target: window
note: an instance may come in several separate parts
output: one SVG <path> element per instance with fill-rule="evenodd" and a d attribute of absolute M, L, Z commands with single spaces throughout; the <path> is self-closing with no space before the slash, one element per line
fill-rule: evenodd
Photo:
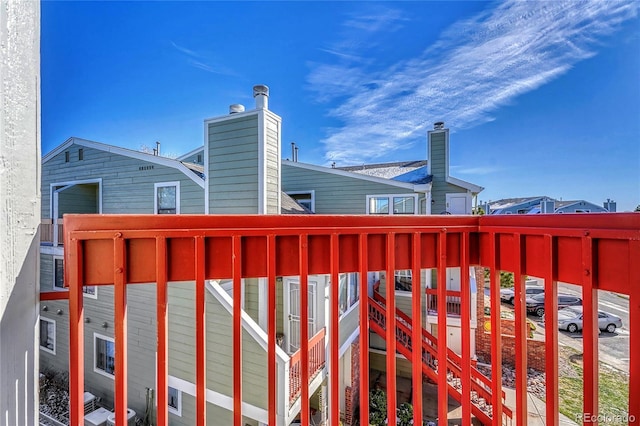
<path fill-rule="evenodd" d="M 303 206 L 309 210 L 315 213 L 315 193 L 314 189 L 309 191 L 298 191 L 288 192 L 287 194 L 295 200 L 299 204 Z"/>
<path fill-rule="evenodd" d="M 176 415 L 181 416 L 181 400 L 182 392 L 170 386 L 168 388 L 168 411 Z"/>
<path fill-rule="evenodd" d="M 84 155 L 83 155 L 84 153 L 83 148 L 80 148 L 78 151 L 78 160 L 82 160 L 84 159 Z"/>
<path fill-rule="evenodd" d="M 348 274 L 340 274 L 339 279 L 339 315 L 341 315 L 348 311 L 359 299 L 359 294 L 358 275 L 353 273 Z"/>
<path fill-rule="evenodd" d="M 154 206 L 154 210 L 155 214 L 176 214 L 180 213 L 180 182 L 167 182 L 165 183 L 156 183 L 154 186 L 155 191 Z"/>
<path fill-rule="evenodd" d="M 94 371 L 103 375 L 110 377 L 114 377 L 115 363 L 115 344 L 113 338 L 111 338 L 94 333 Z"/>
<path fill-rule="evenodd" d="M 417 214 L 418 198 L 417 194 L 400 194 L 398 195 L 375 195 L 367 196 L 367 214 L 389 215 L 412 215 Z"/>
<path fill-rule="evenodd" d="M 590 213 L 590 210 L 588 209 L 575 209 L 575 213 Z"/>
<path fill-rule="evenodd" d="M 70 160 L 70 153 L 69 151 L 65 151 L 65 163 L 68 163 Z"/>
<path fill-rule="evenodd" d="M 95 286 L 83 286 L 83 292 L 85 296 L 95 299 L 97 299 L 97 287 Z"/>
<path fill-rule="evenodd" d="M 56 354 L 55 349 L 55 321 L 51 320 L 47 318 L 41 317 L 40 320 L 40 349 L 46 352 L 48 352 L 54 355 Z"/>
<path fill-rule="evenodd" d="M 53 280 L 54 289 L 61 290 L 65 290 L 64 283 L 64 271 L 63 258 L 59 257 L 53 257 L 53 271 L 54 275 Z"/>
<path fill-rule="evenodd" d="M 197 163 L 202 163 L 202 154 L 197 154 Z"/>
<path fill-rule="evenodd" d="M 54 284 L 54 289 L 59 290 L 67 290 L 64 286 L 64 262 L 62 257 L 53 257 L 54 266 L 53 264 L 54 274 L 53 282 Z M 87 296 L 93 298 L 97 298 L 97 288 L 94 286 L 83 286 L 83 293 Z"/>

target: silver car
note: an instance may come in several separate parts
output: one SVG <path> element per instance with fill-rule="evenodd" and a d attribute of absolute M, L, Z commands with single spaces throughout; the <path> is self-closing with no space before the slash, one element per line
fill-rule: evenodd
<path fill-rule="evenodd" d="M 571 306 L 558 311 L 558 328 L 573 333 L 583 329 L 583 313 L 582 306 Z M 606 331 L 609 333 L 614 333 L 617 328 L 622 328 L 622 322 L 621 318 L 609 313 L 598 311 L 598 326 L 600 330 Z"/>
<path fill-rule="evenodd" d="M 515 295 L 514 288 L 501 288 L 500 291 L 500 298 L 502 302 L 506 302 L 512 305 L 514 304 L 514 297 Z M 535 295 L 540 294 L 544 292 L 544 287 L 535 285 L 527 285 L 525 288 L 525 292 L 526 296 L 524 297 L 529 297 Z"/>

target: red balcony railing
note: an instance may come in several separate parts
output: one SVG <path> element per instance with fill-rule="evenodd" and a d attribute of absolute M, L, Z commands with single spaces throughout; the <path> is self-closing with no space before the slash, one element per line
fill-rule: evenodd
<path fill-rule="evenodd" d="M 276 276 L 300 276 L 301 324 L 308 323 L 308 278 L 310 274 L 330 274 L 332 283 L 338 283 L 338 273 L 358 272 L 365 278 L 370 271 L 385 271 L 386 276 L 393 276 L 395 270 L 410 270 L 415 278 L 423 268 L 437 268 L 438 282 L 445 282 L 448 268 L 481 265 L 490 269 L 492 313 L 500 311 L 499 270 L 515 273 L 515 341 L 516 425 L 526 424 L 527 403 L 526 312 L 524 301 L 525 274 L 545 279 L 547 323 L 557 323 L 557 281 L 573 283 L 582 287 L 584 319 L 583 342 L 583 409 L 586 419 L 598 417 L 598 368 L 597 290 L 613 291 L 629 296 L 629 418 L 640 419 L 640 354 L 633 349 L 640 346 L 640 214 L 591 214 L 587 215 L 378 217 L 364 216 L 65 216 L 65 272 L 69 287 L 70 347 L 70 414 L 72 426 L 83 425 L 84 355 L 84 317 L 82 285 L 113 285 L 115 289 L 115 407 L 117 424 L 127 424 L 127 284 L 155 282 L 157 287 L 157 425 L 167 426 L 167 288 L 173 281 L 194 281 L 195 307 L 195 385 L 197 426 L 206 425 L 206 397 L 205 280 L 234 278 L 233 299 L 241 300 L 241 278 L 267 277 L 267 351 L 268 425 L 276 425 Z M 339 425 L 339 326 L 338 285 L 330 286 L 328 357 L 329 425 Z M 369 332 L 369 298 L 361 297 L 359 309 L 360 327 L 360 419 L 369 418 Z M 558 426 L 558 333 L 546 333 L 546 423 Z M 240 303 L 233 303 L 233 425 L 242 426 L 242 331 Z M 396 314 L 385 317 L 387 392 L 389 425 L 396 424 L 396 353 L 398 342 Z M 471 425 L 473 376 L 470 360 L 471 327 L 461 327 L 461 361 L 456 386 L 460 386 L 463 425 Z M 309 391 L 311 356 L 307 327 L 301 327 L 300 372 L 301 424 L 309 425 Z M 503 413 L 500 333 L 492 333 L 491 412 Z M 437 288 L 438 350 L 434 355 L 437 365 L 450 365 L 447 337 L 446 287 Z M 423 350 L 412 350 L 406 354 L 412 365 L 412 400 L 414 404 L 414 424 L 422 424 Z M 444 422 L 448 415 L 449 368 L 437 368 L 437 416 Z M 461 324 L 470 322 L 470 286 L 468 274 L 461 274 Z M 411 319 L 415 325 L 423 323 L 421 286 L 413 285 Z M 385 286 L 386 312 L 396 312 L 394 286 Z M 414 343 L 424 341 L 421 326 L 404 331 Z M 367 279 L 361 279 L 360 295 L 369 294 Z M 493 315 L 491 330 L 499 330 L 500 316 Z M 502 416 L 491 416 L 491 424 L 500 424 Z"/>
<path fill-rule="evenodd" d="M 461 310 L 461 291 L 446 290 L 446 311 L 448 315 L 453 316 L 460 316 Z M 427 298 L 426 300 L 428 312 L 432 313 L 437 312 L 438 304 L 438 289 L 426 289 Z"/>
<path fill-rule="evenodd" d="M 308 368 L 309 366 L 308 374 L 309 380 L 313 379 L 322 369 L 325 365 L 326 361 L 325 338 L 325 328 L 323 328 L 311 338 L 308 344 Z M 308 382 L 303 384 L 301 370 L 301 350 L 298 350 L 291 356 L 289 372 L 289 400 L 290 404 L 300 396 L 302 385 L 308 386 Z"/>

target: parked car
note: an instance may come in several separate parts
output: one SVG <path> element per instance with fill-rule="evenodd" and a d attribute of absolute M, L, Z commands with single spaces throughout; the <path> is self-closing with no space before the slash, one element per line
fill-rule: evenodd
<path fill-rule="evenodd" d="M 560 310 L 558 313 L 558 328 L 573 333 L 582 330 L 583 326 L 583 311 L 582 306 L 572 306 Z M 603 311 L 598 311 L 598 328 L 609 333 L 615 333 L 616 328 L 622 328 L 622 321 L 620 317 Z"/>
<path fill-rule="evenodd" d="M 544 300 L 544 293 L 540 293 L 542 294 L 535 295 L 526 299 L 526 308 L 528 313 L 534 313 L 540 317 L 544 316 L 545 311 Z M 559 309 L 565 308 L 571 306 L 582 305 L 582 299 L 578 297 L 570 295 L 562 294 L 558 294 L 557 304 Z"/>
<path fill-rule="evenodd" d="M 506 302 L 512 305 L 514 304 L 514 297 L 515 295 L 514 288 L 502 288 L 500 291 L 500 297 L 501 301 Z M 540 294 L 544 292 L 544 287 L 535 285 L 529 285 L 525 287 L 525 292 L 527 298 L 534 295 Z"/>

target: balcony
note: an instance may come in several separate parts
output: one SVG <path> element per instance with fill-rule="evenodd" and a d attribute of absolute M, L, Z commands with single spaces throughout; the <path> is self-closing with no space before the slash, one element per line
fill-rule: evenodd
<path fill-rule="evenodd" d="M 630 297 L 630 348 L 639 347 L 640 307 L 640 214 L 594 214 L 590 215 L 544 215 L 524 217 L 455 216 L 397 217 L 345 216 L 115 216 L 65 215 L 65 282 L 69 284 L 70 350 L 70 424 L 83 425 L 84 347 L 83 285 L 114 286 L 115 360 L 115 407 L 117 424 L 127 423 L 127 287 L 139 283 L 155 283 L 157 290 L 157 425 L 167 425 L 167 290 L 174 282 L 192 281 L 195 301 L 195 406 L 197 425 L 207 425 L 205 310 L 205 281 L 233 277 L 234 300 L 241 300 L 241 278 L 258 277 L 267 278 L 267 361 L 264 377 L 268 391 L 268 425 L 277 425 L 276 278 L 280 276 L 300 276 L 301 324 L 308 323 L 307 287 L 310 274 L 329 274 L 335 284 L 339 273 L 385 272 L 388 277 L 398 270 L 411 270 L 413 276 L 420 276 L 421 269 L 437 269 L 438 280 L 444 283 L 447 268 L 480 265 L 489 269 L 492 312 L 499 312 L 499 270 L 515 273 L 515 410 L 506 407 L 502 390 L 501 335 L 492 332 L 491 378 L 480 375 L 470 361 L 470 328 L 462 326 L 462 353 L 450 352 L 447 341 L 448 290 L 442 285 L 436 291 L 438 340 L 431 339 L 422 328 L 410 325 L 424 323 L 421 288 L 413 285 L 411 316 L 397 312 L 393 285 L 385 288 L 383 301 L 361 296 L 359 306 L 360 328 L 386 336 L 387 354 L 401 353 L 411 362 L 414 424 L 423 423 L 422 394 L 425 374 L 437 384 L 437 416 L 444 421 L 448 415 L 448 395 L 459 395 L 463 425 L 470 425 L 472 418 L 494 425 L 512 421 L 526 425 L 527 401 L 526 312 L 522 297 L 526 275 L 543 278 L 547 296 L 545 303 L 548 324 L 557 322 L 557 281 L 581 285 L 585 317 L 583 335 L 583 411 L 587 419 L 598 418 L 598 291 L 612 291 Z M 301 348 L 296 357 L 299 374 L 302 425 L 310 424 L 309 384 L 320 360 L 314 348 L 326 346 L 329 425 L 339 425 L 339 326 L 338 286 L 330 287 L 327 339 L 310 337 L 306 326 L 301 328 Z M 233 425 L 243 426 L 243 360 L 240 304 L 233 304 Z M 558 426 L 558 333 L 546 334 L 546 423 Z M 630 350 L 628 418 L 640 419 L 640 354 Z M 359 351 L 360 396 L 360 418 L 369 418 L 369 351 Z M 386 356 L 388 424 L 395 424 L 397 357 Z M 471 302 L 469 277 L 462 273 L 459 300 L 461 324 L 470 321 Z M 359 333 L 360 348 L 369 348 L 369 332 Z M 367 280 L 360 280 L 360 295 L 370 294 Z M 500 317 L 493 315 L 491 329 L 498 330 Z"/>
<path fill-rule="evenodd" d="M 55 246 L 62 245 L 64 237 L 63 230 L 63 225 L 60 219 L 55 220 L 51 219 L 42 219 L 40 229 L 40 238 L 41 244 L 46 245 L 51 245 Z"/>

